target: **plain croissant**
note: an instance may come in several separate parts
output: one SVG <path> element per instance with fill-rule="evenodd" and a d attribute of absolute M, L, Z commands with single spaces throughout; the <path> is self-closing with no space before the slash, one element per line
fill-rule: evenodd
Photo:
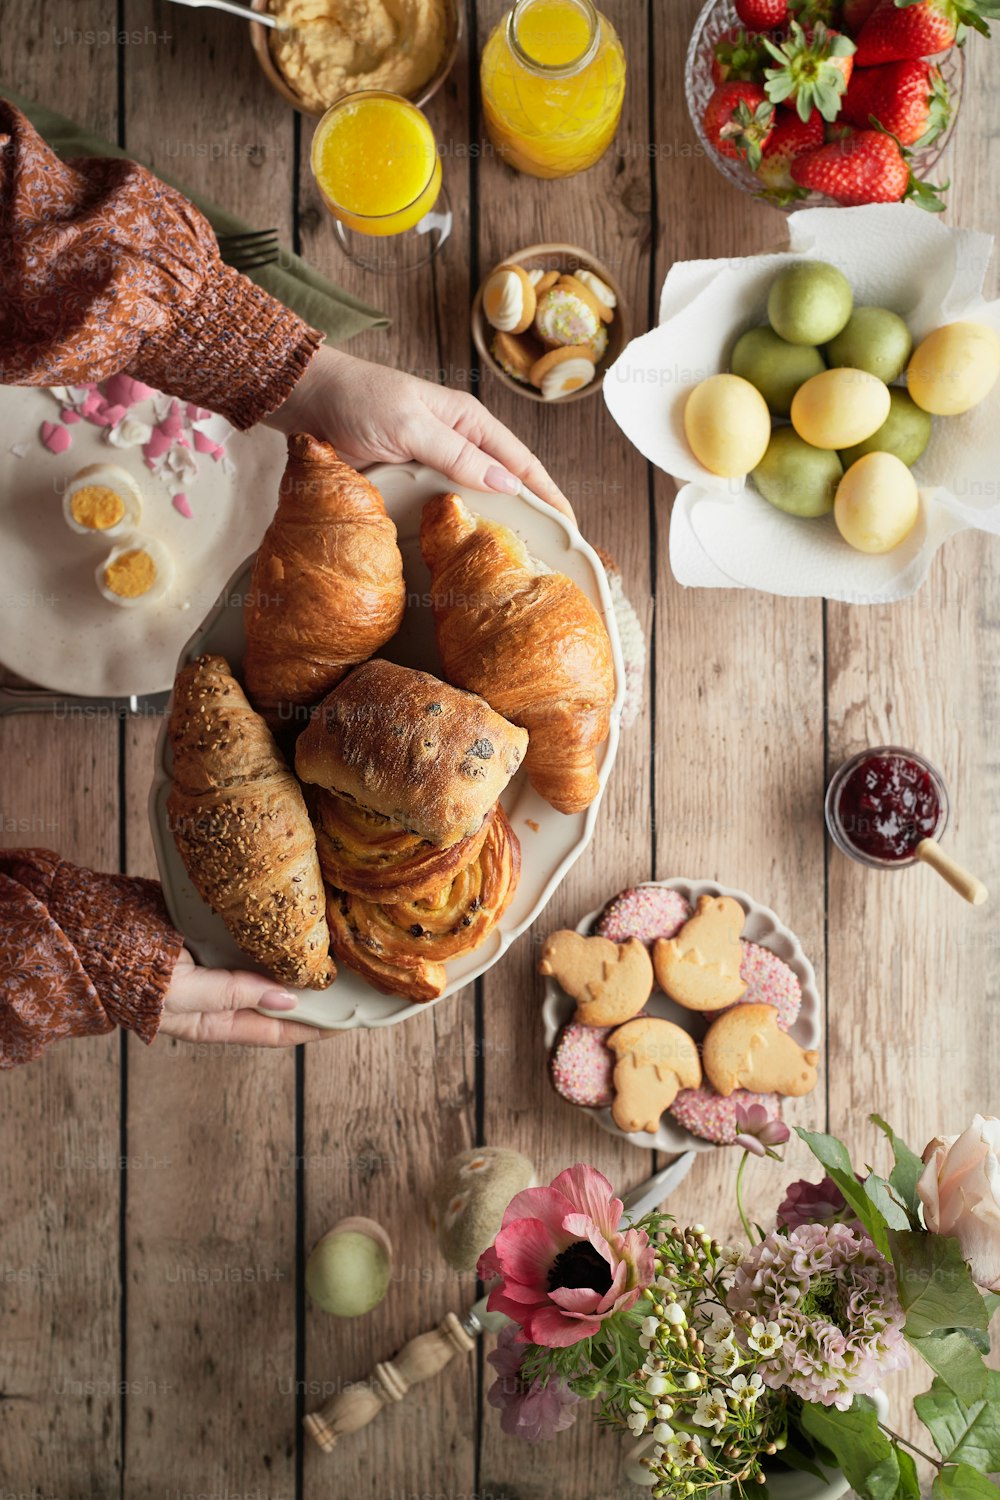
<path fill-rule="evenodd" d="M 237 943 L 279 981 L 301 988 L 325 989 L 335 978 L 316 841 L 299 784 L 284 761 L 266 724 L 252 709 L 222 656 L 203 656 L 183 668 L 176 678 L 169 732 L 173 755 L 173 785 L 167 804 L 168 825 L 189 876 L 204 900 L 222 917 Z"/>
<path fill-rule="evenodd" d="M 404 613 L 405 589 L 395 527 L 375 486 L 338 457 L 333 447 L 303 433 L 288 438 L 288 460 L 279 491 L 278 509 L 258 549 L 244 612 L 246 643 L 243 671 L 248 697 L 272 725 L 296 718 L 296 710 L 320 701 L 354 664 L 367 660 L 398 631 Z"/>
<path fill-rule="evenodd" d="M 599 791 L 596 751 L 608 735 L 615 685 L 610 639 L 595 608 L 575 582 L 536 563 L 510 529 L 471 514 L 457 496 L 445 493 L 428 502 L 423 511 L 420 538 L 422 553 L 432 575 L 432 596 L 438 646 L 448 681 L 481 695 L 499 713 L 530 733 L 524 766 L 533 787 L 557 810 L 571 814 L 587 808 Z"/>

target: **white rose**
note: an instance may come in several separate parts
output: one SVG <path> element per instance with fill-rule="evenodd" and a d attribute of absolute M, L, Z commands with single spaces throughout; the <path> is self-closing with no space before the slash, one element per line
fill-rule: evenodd
<path fill-rule="evenodd" d="M 923 1206 L 925 1224 L 929 1232 L 957 1238 L 977 1286 L 1000 1292 L 1000 1119 L 976 1115 L 971 1126 L 962 1135 L 932 1139 L 922 1155 L 925 1167 L 916 1189 Z"/>

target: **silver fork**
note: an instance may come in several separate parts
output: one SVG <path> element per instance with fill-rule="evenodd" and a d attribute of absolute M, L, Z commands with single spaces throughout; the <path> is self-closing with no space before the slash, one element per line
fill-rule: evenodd
<path fill-rule="evenodd" d="M 0 684 L 0 716 L 22 712 L 38 712 L 49 713 L 61 718 L 111 718 L 125 715 L 158 716 L 165 710 L 170 696 L 169 691 L 124 697 L 80 697 L 51 690 L 32 687 L 18 687 Z"/>
<path fill-rule="evenodd" d="M 253 10 L 248 6 L 235 3 L 231 0 L 174 0 L 174 3 L 184 4 L 192 8 L 206 7 L 218 9 L 250 21 L 255 21 L 273 29 L 286 29 L 277 16 L 263 10 Z"/>
<path fill-rule="evenodd" d="M 218 236 L 218 244 L 222 260 L 232 268 L 242 271 L 276 263 L 280 256 L 278 229 L 259 230 L 235 234 Z"/>

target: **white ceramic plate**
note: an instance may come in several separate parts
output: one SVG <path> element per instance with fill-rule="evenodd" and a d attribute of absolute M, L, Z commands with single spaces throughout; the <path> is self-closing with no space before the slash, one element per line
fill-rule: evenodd
<path fill-rule="evenodd" d="M 742 937 L 772 951 L 789 965 L 801 984 L 802 1007 L 790 1034 L 805 1049 L 820 1049 L 821 1037 L 821 1003 L 813 967 L 797 938 L 770 909 L 743 892 L 710 881 L 676 878 L 644 885 L 678 891 L 693 909 L 702 894 L 735 898 L 747 912 Z M 716 1146 L 691 1134 L 665 1112 L 656 1133 L 625 1133 L 614 1123 L 610 1107 L 586 1110 L 604 1130 L 637 1146 L 673 1153 L 692 1149 L 700 1151 L 715 1150 Z M 560 1029 L 572 1019 L 577 1004 L 550 978 L 546 980 L 542 1012 L 547 1064 Z M 701 1042 L 707 1027 L 704 1016 L 679 1006 L 657 987 L 644 1008 L 646 1014 L 674 1021 Z M 584 916 L 576 931 L 589 934 L 603 907 Z"/>
<path fill-rule="evenodd" d="M 231 572 L 233 560 L 254 551 L 275 509 L 277 489 L 286 458 L 283 436 L 262 426 L 229 436 L 225 449 L 235 468 L 229 475 L 207 457 L 200 458 L 197 478 L 185 487 L 195 518 L 185 518 L 174 509 L 166 486 L 145 467 L 141 448 L 116 448 L 105 442 L 103 429 L 83 420 L 72 425 L 72 447 L 58 457 L 47 451 L 38 435 L 42 421 L 58 421 L 60 405 L 45 388 L 5 387 L 0 394 L 0 654 L 3 665 L 34 683 L 56 691 L 88 696 L 125 696 L 163 691 L 171 686 L 178 656 L 194 625 L 212 606 Z M 63 522 L 62 497 L 67 481 L 82 466 L 100 462 L 124 468 L 136 481 L 144 498 L 140 530 L 165 544 L 175 561 L 175 579 L 166 597 L 154 605 L 125 609 L 106 602 L 97 592 L 94 571 L 116 542 L 77 535 Z M 23 443 L 26 451 L 20 458 L 9 450 Z M 144 403 L 134 409 L 136 416 L 147 417 Z"/>
<path fill-rule="evenodd" d="M 511 782 L 501 800 L 521 845 L 522 867 L 516 895 L 501 921 L 478 949 L 446 964 L 448 982 L 441 1000 L 465 986 L 495 964 L 512 942 L 534 922 L 592 837 L 599 807 L 616 754 L 625 680 L 618 632 L 604 570 L 597 555 L 568 521 L 526 491 L 514 498 L 465 490 L 424 466 L 379 465 L 366 472 L 379 489 L 397 528 L 407 587 L 407 610 L 400 632 L 380 655 L 443 676 L 434 640 L 429 575 L 419 552 L 419 524 L 424 503 L 444 490 L 459 494 L 472 510 L 515 529 L 535 557 L 575 580 L 602 615 L 611 640 L 617 687 L 610 734 L 599 754 L 600 792 L 585 813 L 567 816 L 554 810 L 530 786 L 522 770 Z M 158 742 L 150 806 L 152 831 L 164 896 L 172 919 L 200 963 L 215 967 L 248 967 L 248 962 L 223 925 L 193 889 L 167 828 L 166 803 L 170 785 L 170 755 L 165 722 Z M 375 1027 L 399 1022 L 427 1007 L 378 992 L 342 963 L 333 987 L 325 991 L 302 991 L 294 1018 L 325 1028 Z M 181 653 L 179 666 L 204 651 L 224 654 L 239 677 L 244 649 L 242 603 L 249 581 L 251 559 L 236 571 L 215 608 Z"/>

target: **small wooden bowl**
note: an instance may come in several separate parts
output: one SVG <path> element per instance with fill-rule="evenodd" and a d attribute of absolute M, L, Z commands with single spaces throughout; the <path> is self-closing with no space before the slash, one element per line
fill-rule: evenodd
<path fill-rule="evenodd" d="M 615 361 L 629 340 L 631 319 L 619 282 L 609 268 L 589 252 L 577 246 L 560 243 L 541 243 L 509 254 L 497 265 L 518 264 L 526 269 L 557 270 L 569 273 L 579 270 L 591 271 L 613 289 L 617 299 L 614 318 L 608 329 L 608 346 L 598 366 L 594 380 L 586 387 L 548 402 L 535 387 L 515 380 L 500 367 L 489 349 L 494 330 L 487 321 L 482 307 L 483 289 L 491 271 L 479 287 L 472 306 L 471 327 L 474 343 L 484 363 L 499 381 L 520 396 L 550 406 L 560 406 L 593 396 L 600 391 L 605 370 Z"/>
<path fill-rule="evenodd" d="M 331 99 L 321 108 L 317 109 L 305 103 L 278 68 L 271 53 L 269 39 L 272 29 L 258 23 L 251 22 L 249 27 L 252 47 L 262 72 L 275 91 L 301 113 L 319 119 L 335 101 Z M 415 94 L 406 96 L 418 107 L 423 107 L 439 89 L 452 69 L 457 55 L 462 33 L 463 18 L 459 0 L 446 0 L 450 16 L 449 39 L 439 67 L 425 85 Z M 269 9 L 268 0 L 250 0 L 252 10 L 265 11 Z"/>

